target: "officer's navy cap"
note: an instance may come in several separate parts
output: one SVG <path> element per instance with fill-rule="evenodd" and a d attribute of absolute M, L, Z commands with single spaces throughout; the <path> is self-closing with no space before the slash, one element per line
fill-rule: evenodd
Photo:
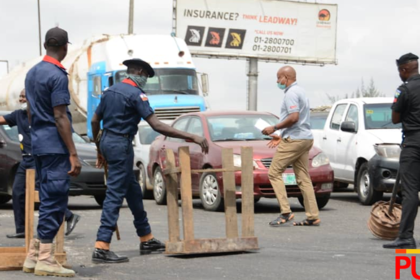
<path fill-rule="evenodd" d="M 155 74 L 154 70 L 153 69 L 150 65 L 150 64 L 140 59 L 137 58 L 126 60 L 122 63 L 128 67 L 135 65 L 140 67 L 148 72 L 149 76 L 149 77 L 153 77 Z"/>
<path fill-rule="evenodd" d="M 68 39 L 68 33 L 64 30 L 58 27 L 56 27 L 48 30 L 45 37 L 45 41 L 48 46 L 52 46 L 59 47 L 67 44 L 70 43 Z"/>
<path fill-rule="evenodd" d="M 408 53 L 402 56 L 398 59 L 397 58 L 396 62 L 398 66 L 408 63 L 410 61 L 414 60 L 418 60 L 419 58 L 418 56 L 411 53 Z"/>

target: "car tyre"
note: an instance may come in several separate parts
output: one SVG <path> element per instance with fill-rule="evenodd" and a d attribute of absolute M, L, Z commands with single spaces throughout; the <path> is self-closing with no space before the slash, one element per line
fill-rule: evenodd
<path fill-rule="evenodd" d="M 368 163 L 366 162 L 361 165 L 361 166 L 358 172 L 355 186 L 357 191 L 360 202 L 364 205 L 371 205 L 383 198 L 383 192 L 376 191 L 372 185 L 372 181 L 370 178 L 368 170 Z"/>
<path fill-rule="evenodd" d="M 166 188 L 165 183 L 164 176 L 160 167 L 157 167 L 154 172 L 153 183 L 153 195 L 155 200 L 158 205 L 166 205 Z"/>
<path fill-rule="evenodd" d="M 224 207 L 224 202 L 217 179 L 216 174 L 214 173 L 203 173 L 200 179 L 199 192 L 200 198 L 203 206 L 205 210 L 210 211 L 221 211 Z"/>
<path fill-rule="evenodd" d="M 151 191 L 147 189 L 146 180 L 146 172 L 143 164 L 139 164 L 138 169 L 139 167 L 139 176 L 138 180 L 142 194 L 143 199 L 148 199 L 152 198 L 152 193 Z"/>
<path fill-rule="evenodd" d="M 102 207 L 105 199 L 106 195 L 102 194 L 100 195 L 94 195 L 95 201 L 96 201 L 98 205 Z"/>
<path fill-rule="evenodd" d="M 323 209 L 328 203 L 331 196 L 331 194 L 329 193 L 326 194 L 321 196 L 316 196 L 316 200 L 318 207 L 319 210 Z M 303 196 L 299 196 L 298 199 L 299 203 L 304 207 L 304 203 Z"/>

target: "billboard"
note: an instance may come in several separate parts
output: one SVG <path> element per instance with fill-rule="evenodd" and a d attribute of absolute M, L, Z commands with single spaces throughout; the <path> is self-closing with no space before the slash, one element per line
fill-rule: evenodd
<path fill-rule="evenodd" d="M 265 60 L 286 61 L 307 63 L 336 64 L 337 4 L 328 4 L 266 0 L 177 0 L 175 7 L 175 31 L 177 37 L 184 39 L 193 55 L 206 56 L 246 58 L 253 57 Z"/>

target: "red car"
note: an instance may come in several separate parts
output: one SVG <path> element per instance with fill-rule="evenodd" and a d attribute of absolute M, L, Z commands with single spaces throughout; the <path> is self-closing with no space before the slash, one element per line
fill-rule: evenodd
<path fill-rule="evenodd" d="M 240 167 L 241 163 L 240 150 L 241 146 L 249 146 L 253 148 L 254 158 L 254 198 L 256 202 L 262 197 L 275 198 L 275 194 L 268 177 L 268 171 L 275 149 L 266 147 L 268 142 L 271 138 L 261 133 L 261 127 L 277 124 L 279 120 L 274 114 L 248 111 L 230 112 L 207 111 L 182 115 L 172 124 L 174 128 L 207 138 L 209 145 L 209 153 L 206 155 L 201 152 L 201 148 L 197 144 L 169 137 L 158 136 L 151 146 L 147 173 L 152 184 L 155 201 L 159 204 L 166 204 L 166 191 L 164 177 L 162 171 L 165 167 L 166 149 L 172 149 L 175 154 L 176 161 L 178 165 L 178 147 L 189 146 L 192 169 L 222 168 L 222 148 L 234 148 L 234 165 Z M 334 175 L 328 159 L 320 149 L 313 147 L 310 151 L 309 160 L 310 167 L 309 171 L 313 184 L 319 208 L 323 208 L 327 203 L 332 191 Z M 215 211 L 223 209 L 223 186 L 222 173 L 211 173 L 192 174 L 192 195 L 201 199 L 203 206 L 206 210 Z M 293 168 L 289 167 L 283 175 L 289 197 L 297 197 L 303 206 L 302 195 L 297 185 Z M 237 197 L 241 198 L 241 173 L 236 171 L 235 176 Z"/>

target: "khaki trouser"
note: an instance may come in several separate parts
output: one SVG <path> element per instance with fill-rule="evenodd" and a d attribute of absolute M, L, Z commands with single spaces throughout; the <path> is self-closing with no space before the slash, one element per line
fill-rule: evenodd
<path fill-rule="evenodd" d="M 286 214 L 291 212 L 290 205 L 287 196 L 286 188 L 283 179 L 282 174 L 289 165 L 293 164 L 293 169 L 295 173 L 297 183 L 302 193 L 304 201 L 304 205 L 307 219 L 312 220 L 319 218 L 319 212 L 312 183 L 308 172 L 309 164 L 309 152 L 313 144 L 313 140 L 294 140 L 287 138 L 281 141 L 273 158 L 269 171 L 269 178 L 278 199 L 282 214 Z"/>

